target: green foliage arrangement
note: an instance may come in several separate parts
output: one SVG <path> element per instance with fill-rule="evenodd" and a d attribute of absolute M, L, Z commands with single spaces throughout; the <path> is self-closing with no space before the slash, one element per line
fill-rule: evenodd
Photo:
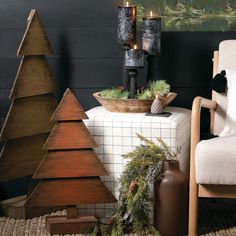
<path fill-rule="evenodd" d="M 127 233 L 133 233 L 138 236 L 145 236 L 149 235 L 156 236 L 160 235 L 158 231 L 149 223 L 149 215 L 150 211 L 148 202 L 149 203 L 152 197 L 150 193 L 150 184 L 157 180 L 161 179 L 163 171 L 162 166 L 163 160 L 168 160 L 175 159 L 178 153 L 171 152 L 161 138 L 157 138 L 160 145 L 155 144 L 154 142 L 138 134 L 137 135 L 143 143 L 132 151 L 123 156 L 129 161 L 119 180 L 120 186 L 120 192 L 118 202 L 118 206 L 116 212 L 112 218 L 108 220 L 107 224 L 100 224 L 95 227 L 92 236 L 122 236 Z"/>
<path fill-rule="evenodd" d="M 153 98 L 153 95 L 151 91 L 149 90 L 151 89 L 143 89 L 145 90 L 138 91 L 137 95 L 137 99 L 149 99 Z"/>
<path fill-rule="evenodd" d="M 149 88 L 153 96 L 154 95 L 159 94 L 161 96 L 166 96 L 170 91 L 170 85 L 163 80 L 155 80 L 157 81 L 153 81 L 149 83 Z"/>
<path fill-rule="evenodd" d="M 157 94 L 158 94 L 161 96 L 166 96 L 170 91 L 170 85 L 163 80 L 155 80 L 157 81 L 153 81 L 148 84 L 147 88 L 139 90 L 138 90 L 136 99 L 154 99 Z M 128 99 L 128 91 L 124 90 L 120 88 L 113 88 L 111 89 L 106 89 L 100 92 L 100 96 L 106 98 L 113 98 L 124 99 Z"/>
<path fill-rule="evenodd" d="M 100 97 L 109 98 L 113 98 L 124 99 L 128 99 L 128 91 L 123 90 L 119 88 L 113 88 L 109 89 L 106 89 L 102 91 L 101 91 L 100 95 L 102 96 Z"/>

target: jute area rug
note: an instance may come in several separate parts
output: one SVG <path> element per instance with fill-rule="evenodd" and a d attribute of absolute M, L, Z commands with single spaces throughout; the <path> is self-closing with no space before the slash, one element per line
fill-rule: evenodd
<path fill-rule="evenodd" d="M 199 217 L 199 229 L 200 235 L 209 236 L 236 236 L 236 201 L 232 200 L 201 200 L 200 204 Z M 15 220 L 10 218 L 0 217 L 0 236 L 49 236 L 45 228 L 45 216 L 43 216 L 27 220 Z M 67 212 L 61 211 L 54 214 L 63 215 Z M 72 236 L 81 236 L 81 234 L 75 234 Z"/>

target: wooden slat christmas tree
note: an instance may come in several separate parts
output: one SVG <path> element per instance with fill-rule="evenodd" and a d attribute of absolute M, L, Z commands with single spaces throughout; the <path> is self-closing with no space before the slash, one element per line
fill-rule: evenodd
<path fill-rule="evenodd" d="M 31 10 L 27 23 L 27 28 L 25 32 L 19 48 L 17 54 L 23 56 L 10 94 L 11 104 L 0 134 L 0 139 L 4 141 L 4 145 L 0 153 L 0 181 L 8 180 L 31 175 L 33 174 L 45 153 L 42 148 L 54 124 L 49 120 L 58 105 L 54 95 L 56 88 L 55 81 L 46 59 L 44 55 L 52 54 L 52 49 L 45 33 L 43 29 L 38 15 L 36 10 Z"/>
<path fill-rule="evenodd" d="M 117 202 L 112 194 L 103 183 L 99 176 L 109 175 L 93 150 L 96 145 L 92 137 L 81 119 L 87 119 L 87 116 L 76 98 L 68 88 L 58 107 L 50 120 L 57 121 L 44 146 L 47 151 L 47 153 L 34 174 L 33 178 L 41 180 L 26 202 L 26 206 L 30 207 L 35 206 L 67 206 L 67 216 L 47 217 L 47 229 L 51 234 L 84 233 L 88 227 L 98 222 L 94 216 L 78 217 L 77 214 L 76 204 L 106 203 Z"/>

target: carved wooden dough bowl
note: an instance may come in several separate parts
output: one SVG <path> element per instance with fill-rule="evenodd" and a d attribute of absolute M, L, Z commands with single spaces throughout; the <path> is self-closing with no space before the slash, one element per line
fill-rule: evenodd
<path fill-rule="evenodd" d="M 104 98 L 100 96 L 100 92 L 97 92 L 93 94 L 93 95 L 100 104 L 105 107 L 108 111 L 112 112 L 116 112 L 135 113 L 142 113 L 150 111 L 150 108 L 152 104 L 153 100 L 154 99 L 124 99 L 108 98 Z M 167 96 L 163 97 L 159 97 L 162 103 L 163 107 L 165 107 L 178 95 L 175 93 L 169 93 Z"/>

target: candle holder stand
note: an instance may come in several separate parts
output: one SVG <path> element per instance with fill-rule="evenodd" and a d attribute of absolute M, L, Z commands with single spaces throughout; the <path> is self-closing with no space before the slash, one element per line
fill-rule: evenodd
<path fill-rule="evenodd" d="M 130 82 L 128 72 L 128 68 L 125 67 L 125 62 L 124 60 L 123 67 L 123 73 L 122 84 L 125 90 L 129 91 L 130 89 Z M 131 47 L 131 45 L 129 44 L 123 44 L 124 57 L 125 59 L 125 55 L 126 51 L 130 49 Z"/>
<path fill-rule="evenodd" d="M 157 60 L 157 56 L 155 55 L 150 55 L 148 54 L 146 58 L 148 66 L 147 71 L 147 75 L 146 82 L 147 84 L 151 81 L 155 80 L 156 74 L 155 65 Z"/>
<path fill-rule="evenodd" d="M 138 73 L 137 69 L 128 69 L 129 83 L 130 81 L 129 85 L 130 89 L 129 90 L 129 97 L 130 99 L 134 99 L 136 97 L 137 91 L 137 77 Z"/>

